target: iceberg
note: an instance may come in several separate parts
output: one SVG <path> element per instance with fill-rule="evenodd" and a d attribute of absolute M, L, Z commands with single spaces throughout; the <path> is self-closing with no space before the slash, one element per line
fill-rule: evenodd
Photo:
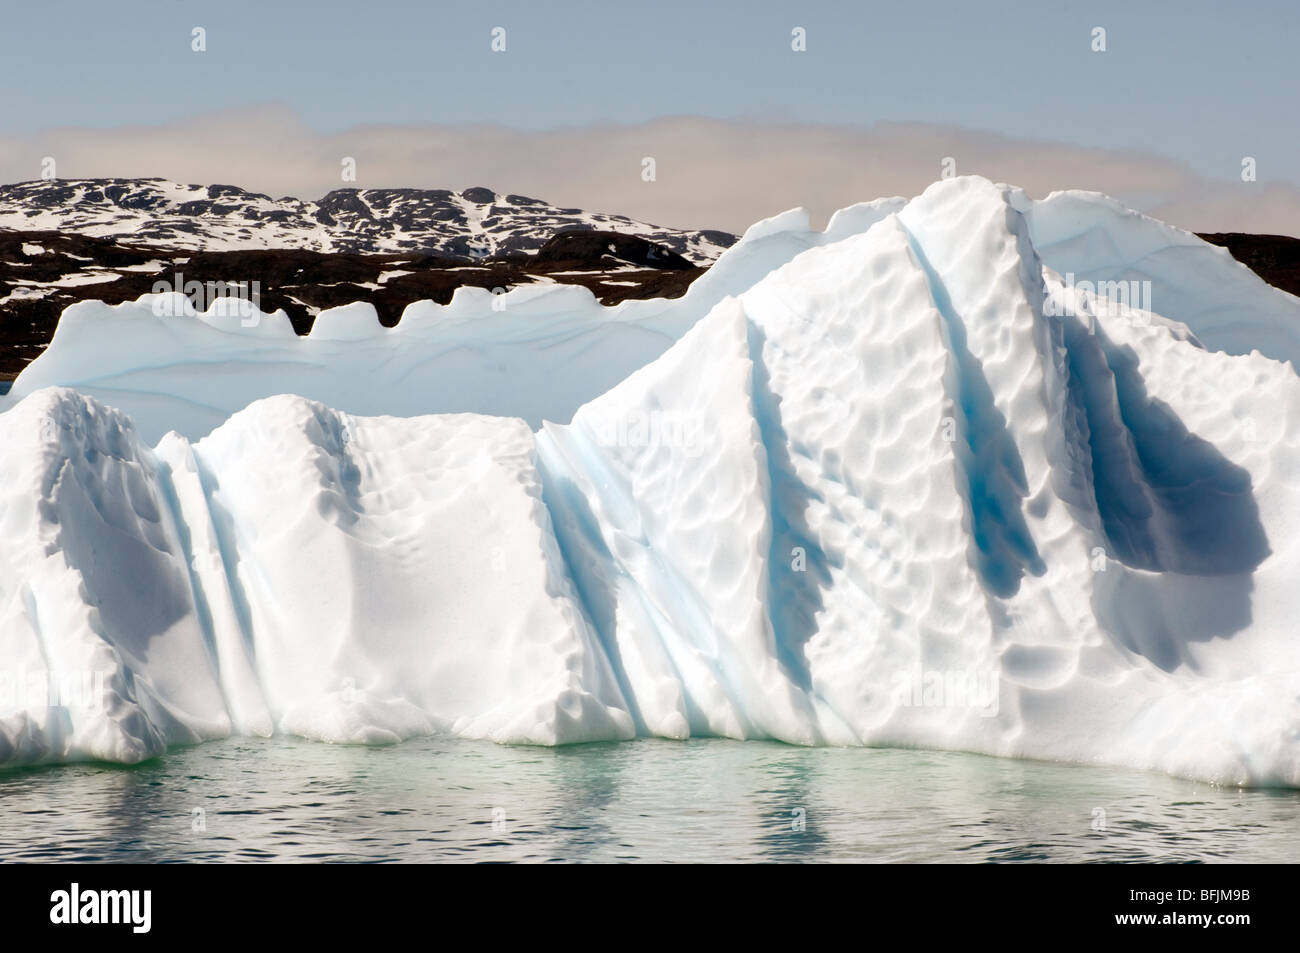
<path fill-rule="evenodd" d="M 680 298 L 600 307 L 584 288 L 519 288 L 499 296 L 462 289 L 448 306 L 415 304 L 388 330 L 361 304 L 322 313 L 309 337 L 295 338 L 283 314 L 185 313 L 184 299 L 70 306 L 48 350 L 25 370 L 0 409 L 0 763 L 142 760 L 202 739 L 283 732 L 328 742 L 378 744 L 429 733 L 542 745 L 648 737 L 770 738 L 793 744 L 924 747 L 1155 770 L 1221 784 L 1300 787 L 1300 642 L 1294 635 L 1300 562 L 1300 300 L 1268 286 L 1222 251 L 1095 194 L 1067 191 L 1036 202 L 1016 188 L 969 176 L 937 183 L 915 199 L 884 199 L 843 210 L 820 232 L 800 209 L 757 224 Z"/>

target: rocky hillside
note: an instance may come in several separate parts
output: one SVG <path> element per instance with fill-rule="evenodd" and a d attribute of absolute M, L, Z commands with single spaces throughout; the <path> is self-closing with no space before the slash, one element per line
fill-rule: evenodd
<path fill-rule="evenodd" d="M 458 192 L 442 189 L 337 189 L 315 202 L 286 197 L 276 199 L 229 185 L 187 185 L 160 179 L 122 179 L 42 180 L 0 186 L 0 228 L 21 231 L 56 231 L 174 250 L 232 251 L 254 249 L 290 249 L 328 253 L 426 255 L 477 258 L 536 252 L 556 234 L 568 230 L 612 232 L 640 236 L 703 266 L 710 263 L 737 238 L 723 231 L 667 229 L 619 216 L 553 206 L 541 200 L 516 194 L 500 195 L 482 186 Z"/>

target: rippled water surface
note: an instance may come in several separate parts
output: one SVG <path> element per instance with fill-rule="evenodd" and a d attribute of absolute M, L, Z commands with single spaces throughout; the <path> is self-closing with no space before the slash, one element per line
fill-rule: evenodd
<path fill-rule="evenodd" d="M 231 740 L 173 751 L 161 759 L 134 767 L 80 765 L 0 771 L 0 860 L 129 861 L 763 861 L 1294 861 L 1300 858 L 1300 792 L 1239 791 L 1132 771 L 994 759 L 960 754 L 874 749 L 807 749 L 762 742 L 653 741 L 543 749 L 429 738 L 384 748 L 340 747 L 287 739 Z"/>

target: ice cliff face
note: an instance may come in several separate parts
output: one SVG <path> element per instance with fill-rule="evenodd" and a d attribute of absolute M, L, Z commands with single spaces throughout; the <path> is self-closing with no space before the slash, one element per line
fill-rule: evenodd
<path fill-rule="evenodd" d="M 680 299 L 600 308 L 587 295 L 520 290 L 498 299 L 459 294 L 450 307 L 413 306 L 390 332 L 359 308 L 323 313 L 308 340 L 293 339 L 276 316 L 155 317 L 153 302 L 69 308 L 51 349 L 20 378 L 0 420 L 0 654 L 12 697 L 0 697 L 0 760 L 144 759 L 179 741 L 276 730 L 336 742 L 381 742 L 433 731 L 526 744 L 705 734 L 817 744 L 910 745 L 1149 768 L 1225 783 L 1300 785 L 1300 642 L 1294 637 L 1300 552 L 1300 382 L 1289 363 L 1300 351 L 1300 304 L 1199 240 L 1080 192 L 1033 202 L 1016 190 L 971 177 L 937 184 L 919 198 L 857 205 L 814 233 L 799 212 L 758 224 Z"/>

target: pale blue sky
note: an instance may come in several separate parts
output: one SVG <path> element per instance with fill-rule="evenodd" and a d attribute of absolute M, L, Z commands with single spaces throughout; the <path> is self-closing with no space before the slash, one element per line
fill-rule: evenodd
<path fill-rule="evenodd" d="M 530 129 L 694 115 L 729 119 L 796 120 L 864 126 L 886 119 L 937 123 L 1047 141 L 1144 152 L 1179 160 L 1210 179 L 1232 179 L 1246 153 L 1277 178 L 1300 183 L 1299 64 L 1300 4 L 1283 0 L 1160 2 L 852 2 L 848 0 L 607 2 L 466 0 L 260 0 L 3 0 L 4 50 L 0 60 L 0 134 L 22 136 L 61 125 L 106 128 L 164 123 L 215 110 L 270 104 L 286 105 L 314 130 L 327 133 L 366 123 L 424 124 L 495 123 Z M 192 26 L 206 28 L 208 51 L 198 56 L 189 49 Z M 507 28 L 507 53 L 490 52 L 490 29 Z M 1106 54 L 1089 50 L 1094 25 L 1108 29 Z M 791 52 L 790 29 L 807 29 L 808 52 Z"/>

